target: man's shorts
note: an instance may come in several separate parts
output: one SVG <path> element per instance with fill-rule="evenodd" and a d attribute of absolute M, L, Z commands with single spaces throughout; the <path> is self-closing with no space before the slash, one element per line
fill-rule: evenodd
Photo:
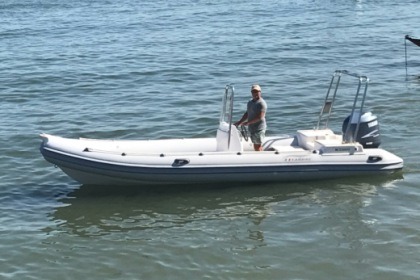
<path fill-rule="evenodd" d="M 265 130 L 259 130 L 261 131 L 251 132 L 250 134 L 251 142 L 254 144 L 262 144 L 263 141 L 265 137 Z"/>

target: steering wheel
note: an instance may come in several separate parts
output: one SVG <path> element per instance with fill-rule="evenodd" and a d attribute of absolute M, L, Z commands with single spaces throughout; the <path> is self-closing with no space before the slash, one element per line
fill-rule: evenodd
<path fill-rule="evenodd" d="M 249 137 L 248 136 L 248 131 L 246 127 L 246 126 L 241 125 L 240 128 L 240 132 L 245 141 L 248 141 Z"/>

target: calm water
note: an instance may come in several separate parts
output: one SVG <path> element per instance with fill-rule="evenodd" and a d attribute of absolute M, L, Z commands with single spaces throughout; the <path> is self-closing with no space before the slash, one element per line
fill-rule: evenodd
<path fill-rule="evenodd" d="M 416 0 L 394 1 L 290 1 L 203 1 L 133 1 L 3 0 L 0 4 L 0 144 L 0 279 L 361 279 L 418 279 L 420 272 L 420 179 L 418 119 L 420 100 L 420 48 L 408 44 L 409 76 L 406 80 L 404 53 L 404 35 L 418 36 L 420 2 Z M 403 175 L 393 178 L 371 178 L 284 184 L 252 185 L 179 186 L 170 188 L 121 188 L 80 186 L 43 160 L 38 150 L 41 132 L 77 137 L 136 139 L 142 138 L 202 137 L 215 135 L 224 85 L 234 82 L 236 89 L 235 115 L 239 118 L 249 97 L 249 88 L 252 83 L 259 82 L 269 106 L 269 134 L 292 133 L 298 128 L 314 127 L 332 72 L 337 69 L 346 69 L 368 75 L 371 82 L 367 105 L 379 117 L 384 147 L 405 159 Z"/>

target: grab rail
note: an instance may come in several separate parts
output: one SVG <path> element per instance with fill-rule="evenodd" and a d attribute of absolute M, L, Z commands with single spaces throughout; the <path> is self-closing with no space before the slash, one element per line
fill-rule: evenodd
<path fill-rule="evenodd" d="M 369 78 L 367 76 L 361 75 L 344 70 L 336 70 L 333 74 L 325 99 L 323 106 L 320 113 L 317 125 L 317 129 L 319 129 L 322 119 L 326 113 L 325 128 L 328 128 L 328 123 L 332 114 L 332 110 L 335 102 L 338 89 L 341 81 L 341 77 L 343 74 L 357 78 L 359 80 L 357 89 L 351 112 L 351 116 L 346 128 L 343 139 L 346 142 L 353 142 L 357 137 L 359 130 L 362 113 L 364 106 L 366 96 L 369 82 Z M 351 125 L 351 121 L 353 117 L 357 109 L 359 114 L 354 135 L 349 135 Z M 360 90 L 364 85 L 363 94 L 360 101 Z M 335 84 L 334 92 L 331 98 L 330 93 Z M 360 105 L 357 104 L 360 103 Z"/>
<path fill-rule="evenodd" d="M 229 124 L 228 139 L 228 148 L 229 150 L 231 138 L 232 122 L 233 107 L 234 95 L 234 86 L 231 84 L 227 85 L 226 84 L 225 90 L 225 94 L 224 92 L 222 103 L 223 105 L 221 114 L 220 119 L 220 123 L 225 122 Z"/>

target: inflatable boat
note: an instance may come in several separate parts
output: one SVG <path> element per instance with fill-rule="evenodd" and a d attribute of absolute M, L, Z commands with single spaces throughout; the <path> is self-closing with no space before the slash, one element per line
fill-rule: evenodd
<path fill-rule="evenodd" d="M 318 118 L 317 126 L 313 129 L 299 130 L 293 135 L 266 136 L 263 146 L 263 151 L 255 151 L 243 127 L 236 128 L 232 123 L 234 88 L 231 84 L 226 86 L 222 100 L 222 110 L 216 136 L 212 138 L 169 139 L 153 140 L 124 140 L 72 139 L 46 134 L 41 134 L 42 141 L 40 151 L 45 159 L 61 169 L 69 176 L 82 184 L 91 185 L 134 185 L 157 184 L 192 184 L 228 182 L 280 182 L 336 178 L 352 176 L 375 176 L 393 173 L 403 168 L 403 159 L 379 147 L 380 143 L 379 123 L 376 116 L 363 110 L 369 81 L 367 77 L 341 70 L 334 73 Z M 333 110 L 342 76 L 357 77 L 358 85 L 353 104 L 343 122 L 341 131 L 337 133 L 328 127 Z"/>

